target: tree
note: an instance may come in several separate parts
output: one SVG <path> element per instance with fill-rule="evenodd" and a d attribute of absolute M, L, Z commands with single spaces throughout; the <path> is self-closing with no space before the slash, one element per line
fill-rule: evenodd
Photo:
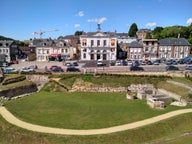
<path fill-rule="evenodd" d="M 146 39 L 152 39 L 151 33 L 149 32 L 147 32 L 145 38 Z"/>
<path fill-rule="evenodd" d="M 75 34 L 75 36 L 79 36 L 82 35 L 83 31 L 76 31 Z"/>
<path fill-rule="evenodd" d="M 128 34 L 130 37 L 135 37 L 136 35 L 137 30 L 138 32 L 137 24 L 135 23 L 133 23 L 130 27 Z"/>
<path fill-rule="evenodd" d="M 152 33 L 153 37 L 153 38 L 158 39 L 162 38 L 161 37 L 161 33 L 163 29 L 163 27 L 157 27 L 155 28 L 154 29 Z"/>

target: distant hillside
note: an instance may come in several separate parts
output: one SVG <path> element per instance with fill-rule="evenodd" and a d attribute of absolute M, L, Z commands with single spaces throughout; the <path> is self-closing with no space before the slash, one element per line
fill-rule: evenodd
<path fill-rule="evenodd" d="M 14 39 L 3 36 L 0 35 L 0 40 L 14 40 Z"/>

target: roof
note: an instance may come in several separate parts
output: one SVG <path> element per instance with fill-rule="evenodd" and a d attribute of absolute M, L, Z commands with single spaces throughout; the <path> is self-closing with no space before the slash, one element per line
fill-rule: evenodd
<path fill-rule="evenodd" d="M 0 40 L 0 47 L 10 47 L 13 43 L 15 41 L 9 40 Z"/>
<path fill-rule="evenodd" d="M 91 32 L 85 33 L 85 32 L 79 37 L 83 38 L 86 37 L 90 38 L 101 37 L 106 37 L 104 38 L 109 37 L 117 37 L 116 33 L 114 32 Z"/>
<path fill-rule="evenodd" d="M 191 44 L 184 38 L 164 38 L 166 39 L 161 39 L 157 42 L 159 42 L 159 46 L 190 46 Z"/>
<path fill-rule="evenodd" d="M 129 44 L 129 48 L 143 48 L 143 45 L 137 41 L 134 41 Z"/>
<path fill-rule="evenodd" d="M 32 46 L 47 46 L 45 47 L 50 46 L 54 46 L 55 45 L 54 40 L 50 39 L 33 39 L 32 42 Z"/>

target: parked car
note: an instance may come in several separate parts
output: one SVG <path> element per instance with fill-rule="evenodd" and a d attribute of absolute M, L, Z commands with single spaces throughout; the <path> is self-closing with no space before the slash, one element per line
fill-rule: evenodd
<path fill-rule="evenodd" d="M 60 67 L 56 65 L 51 65 L 53 66 L 50 66 L 49 70 L 52 71 L 52 69 Z"/>
<path fill-rule="evenodd" d="M 80 72 L 80 69 L 78 68 L 72 67 L 68 67 L 66 71 L 69 72 Z"/>
<path fill-rule="evenodd" d="M 64 70 L 60 67 L 54 67 L 54 69 L 53 67 L 51 71 L 54 72 L 64 72 Z"/>
<path fill-rule="evenodd" d="M 99 59 L 98 61 L 97 59 L 97 66 L 105 66 L 105 65 L 102 60 L 103 59 Z"/>
<path fill-rule="evenodd" d="M 186 65 L 185 70 L 189 70 L 192 71 L 192 65 L 190 64 L 191 65 Z"/>
<path fill-rule="evenodd" d="M 75 66 L 79 66 L 78 62 L 73 62 L 73 64 L 71 65 Z"/>
<path fill-rule="evenodd" d="M 5 73 L 18 73 L 19 71 L 17 69 L 10 67 L 8 67 L 5 69 Z"/>
<path fill-rule="evenodd" d="M 25 68 L 22 68 L 20 72 L 25 72 L 26 73 L 31 72 L 35 72 L 35 70 L 31 68 L 27 67 L 23 67 Z"/>
<path fill-rule="evenodd" d="M 155 65 L 159 65 L 159 61 L 157 60 L 156 60 L 152 63 Z"/>
<path fill-rule="evenodd" d="M 149 60 L 149 62 L 148 60 L 146 64 L 149 65 L 153 65 L 152 61 Z"/>
<path fill-rule="evenodd" d="M 171 60 L 167 60 L 166 63 L 166 65 L 171 65 L 172 63 L 172 61 Z"/>
<path fill-rule="evenodd" d="M 184 64 L 184 59 L 180 59 L 176 62 L 179 64 Z"/>
<path fill-rule="evenodd" d="M 127 66 L 128 65 L 126 60 L 122 60 L 122 62 L 123 66 Z"/>
<path fill-rule="evenodd" d="M 127 63 L 127 65 L 131 66 L 133 64 L 132 60 L 128 60 Z"/>
<path fill-rule="evenodd" d="M 135 66 L 131 66 L 130 69 L 130 71 L 144 71 L 143 67 Z"/>
<path fill-rule="evenodd" d="M 111 60 L 110 63 L 111 66 L 115 66 L 115 61 L 113 60 Z"/>
<path fill-rule="evenodd" d="M 117 66 L 121 66 L 121 61 L 116 61 L 115 65 Z"/>
<path fill-rule="evenodd" d="M 175 66 L 171 65 L 167 65 L 169 66 L 166 66 L 166 71 L 174 71 L 179 70 L 179 68 Z"/>
<path fill-rule="evenodd" d="M 36 69 L 38 69 L 38 66 L 36 65 L 32 65 L 30 66 L 29 67 L 29 68 Z"/>

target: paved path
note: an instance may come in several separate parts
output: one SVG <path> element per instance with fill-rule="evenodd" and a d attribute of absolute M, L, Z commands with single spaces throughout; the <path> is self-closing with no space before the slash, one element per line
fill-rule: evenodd
<path fill-rule="evenodd" d="M 106 134 L 123 131 L 132 129 L 147 125 L 167 119 L 171 117 L 186 113 L 188 113 L 192 112 L 192 109 L 187 109 L 179 110 L 171 112 L 154 117 L 140 121 L 127 124 L 108 128 L 97 129 L 87 130 L 76 130 L 68 129 L 54 128 L 37 125 L 36 125 L 22 121 L 18 119 L 14 116 L 4 107 L 0 107 L 0 113 L 3 117 L 6 120 L 10 123 L 19 127 L 29 130 L 37 132 L 54 134 L 71 135 L 93 135 L 102 134 Z"/>

